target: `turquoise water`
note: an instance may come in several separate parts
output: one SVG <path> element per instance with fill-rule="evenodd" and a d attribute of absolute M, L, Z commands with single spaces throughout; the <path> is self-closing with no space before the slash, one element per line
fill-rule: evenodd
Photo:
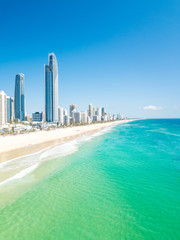
<path fill-rule="evenodd" d="M 96 240 L 120 240 L 176 240 L 180 239 L 179 221 L 180 213 L 180 120 L 165 120 L 141 120 L 117 126 L 102 135 L 81 139 L 56 148 L 31 157 L 34 166 L 38 163 L 38 167 L 30 171 L 27 175 L 23 174 L 0 185 L 1 202 L 0 219 L 0 239 L 11 240 L 21 239 L 26 240 L 43 240 L 48 239 L 79 240 L 83 239 Z M 9 166 L 2 166 L 8 170 Z M 28 163 L 27 158 L 23 163 Z M 39 159 L 45 160 L 39 163 Z"/>

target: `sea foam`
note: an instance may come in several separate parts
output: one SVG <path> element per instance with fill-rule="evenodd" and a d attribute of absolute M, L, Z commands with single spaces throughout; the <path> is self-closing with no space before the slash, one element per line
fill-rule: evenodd
<path fill-rule="evenodd" d="M 112 130 L 112 126 L 108 128 L 104 129 L 99 132 L 90 135 L 86 135 L 62 144 L 60 145 L 54 146 L 49 147 L 44 150 L 21 157 L 18 157 L 2 163 L 0 163 L 0 174 L 3 173 L 11 177 L 9 177 L 1 182 L 0 181 L 0 185 L 7 183 L 10 181 L 14 180 L 18 180 L 22 178 L 31 173 L 37 168 L 44 162 L 50 160 L 54 158 L 62 157 L 67 155 L 75 153 L 81 145 L 85 142 L 89 141 L 93 138 L 99 136 L 100 136 Z"/>

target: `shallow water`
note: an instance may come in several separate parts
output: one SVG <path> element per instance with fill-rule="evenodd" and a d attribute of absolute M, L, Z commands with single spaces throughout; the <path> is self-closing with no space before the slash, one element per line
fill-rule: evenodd
<path fill-rule="evenodd" d="M 179 223 L 180 209 L 180 184 L 179 180 L 180 160 L 180 120 L 167 120 L 147 120 L 132 122 L 128 124 L 119 125 L 106 132 L 92 136 L 87 136 L 39 153 L 21 158 L 15 159 L 1 166 L 0 205 L 0 239 L 64 239 L 99 239 L 122 239 L 173 240 L 180 239 Z"/>

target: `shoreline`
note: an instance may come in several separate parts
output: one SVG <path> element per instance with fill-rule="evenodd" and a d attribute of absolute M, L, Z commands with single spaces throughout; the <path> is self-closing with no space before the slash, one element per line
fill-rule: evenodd
<path fill-rule="evenodd" d="M 78 126 L 66 128 L 62 128 L 49 131 L 34 132 L 26 134 L 14 136 L 8 136 L 0 138 L 0 163 L 2 163 L 12 159 L 42 151 L 49 147 L 52 147 L 72 140 L 77 138 L 88 134 L 92 134 L 100 131 L 106 128 L 125 123 L 129 123 L 138 119 L 130 119 L 128 120 L 121 120 L 113 122 L 100 123 L 91 125 L 82 126 Z"/>

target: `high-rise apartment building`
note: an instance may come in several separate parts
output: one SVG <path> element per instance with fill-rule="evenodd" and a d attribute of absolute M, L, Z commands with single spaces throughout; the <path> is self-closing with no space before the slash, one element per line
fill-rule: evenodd
<path fill-rule="evenodd" d="M 22 74 L 17 74 L 15 78 L 15 89 L 14 104 L 15 120 L 17 120 L 24 121 L 25 119 L 25 103 L 24 86 L 24 74 L 20 73 Z"/>
<path fill-rule="evenodd" d="M 14 121 L 15 117 L 14 110 L 14 98 L 11 98 L 11 121 Z"/>
<path fill-rule="evenodd" d="M 93 118 L 94 113 L 93 115 L 93 113 L 94 109 L 92 105 L 93 104 L 89 104 L 89 115 L 92 120 Z"/>
<path fill-rule="evenodd" d="M 102 107 L 102 115 L 103 117 L 106 113 L 106 111 L 104 107 Z"/>
<path fill-rule="evenodd" d="M 74 112 L 74 122 L 77 123 L 81 123 L 81 112 Z"/>
<path fill-rule="evenodd" d="M 58 121 L 60 125 L 64 125 L 64 109 L 62 107 L 58 107 Z"/>
<path fill-rule="evenodd" d="M 64 125 L 68 126 L 70 123 L 70 119 L 68 115 L 65 115 L 64 118 Z"/>
<path fill-rule="evenodd" d="M 81 111 L 81 122 L 83 123 L 87 123 L 88 121 L 88 116 L 87 111 L 83 111 L 82 113 Z"/>
<path fill-rule="evenodd" d="M 56 57 L 54 53 L 50 53 L 48 56 L 48 62 L 49 64 L 44 66 L 45 76 L 45 120 L 48 122 L 58 122 L 58 66 Z"/>
<path fill-rule="evenodd" d="M 7 122 L 10 122 L 14 120 L 14 99 L 8 96 L 7 97 Z"/>
<path fill-rule="evenodd" d="M 70 107 L 69 111 L 70 109 L 70 117 L 72 117 L 72 112 L 75 111 L 73 112 L 77 111 L 77 108 L 75 104 L 71 104 Z"/>
<path fill-rule="evenodd" d="M 68 109 L 64 109 L 64 115 L 68 115 L 67 110 Z"/>
<path fill-rule="evenodd" d="M 0 91 L 0 125 L 1 127 L 7 123 L 7 99 L 6 95 L 4 91 Z"/>
<path fill-rule="evenodd" d="M 99 106 L 97 109 L 97 113 L 98 121 L 101 121 L 102 114 L 102 110 Z"/>

